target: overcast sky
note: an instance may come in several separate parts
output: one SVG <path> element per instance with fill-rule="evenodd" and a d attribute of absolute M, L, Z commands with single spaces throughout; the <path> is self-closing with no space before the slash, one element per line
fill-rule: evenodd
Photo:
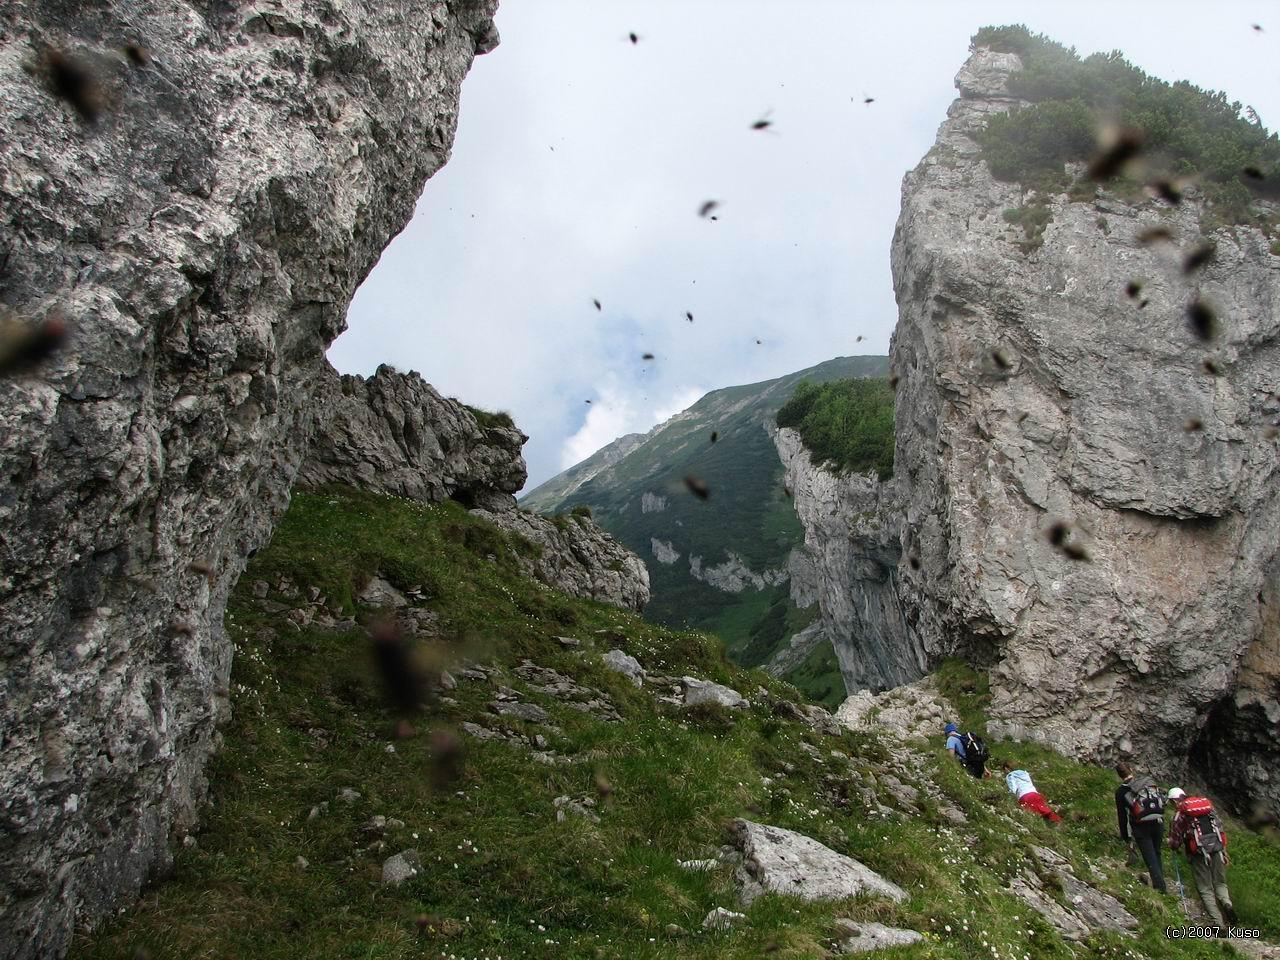
<path fill-rule="evenodd" d="M 328 354 L 340 371 L 368 375 L 381 362 L 419 371 L 443 393 L 484 408 L 509 410 L 526 434 L 531 488 L 623 433 L 646 430 L 711 389 L 776 377 L 839 355 L 886 352 L 896 316 L 888 259 L 903 175 L 927 151 L 954 95 L 953 77 L 967 56 L 968 39 L 981 25 L 1022 22 L 1086 53 L 1118 48 L 1147 72 L 1216 89 L 1256 108 L 1271 130 L 1280 122 L 1280 10 L 1274 2 L 841 2 L 716 0 L 507 0 L 497 17 L 503 43 L 476 61 L 463 87 L 459 126 L 451 160 L 427 185 L 413 221 L 391 244 L 352 302 L 347 329 Z M 719 221 L 698 218 L 698 207 L 717 199 Z M 762 116 L 773 122 L 765 131 L 749 129 Z"/>

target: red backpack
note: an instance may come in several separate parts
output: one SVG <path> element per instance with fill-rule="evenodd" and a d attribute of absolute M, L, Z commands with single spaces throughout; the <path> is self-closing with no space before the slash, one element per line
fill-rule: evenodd
<path fill-rule="evenodd" d="M 1200 853 L 1207 858 L 1216 853 L 1224 852 L 1226 845 L 1225 833 L 1210 800 L 1204 797 L 1188 797 L 1180 806 L 1180 812 L 1191 818 L 1191 830 L 1188 836 L 1190 853 Z"/>

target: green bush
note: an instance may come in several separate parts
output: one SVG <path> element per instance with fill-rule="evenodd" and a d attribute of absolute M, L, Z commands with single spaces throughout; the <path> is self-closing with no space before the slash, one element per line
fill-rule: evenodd
<path fill-rule="evenodd" d="M 779 426 L 795 428 L 817 462 L 834 461 L 839 468 L 861 472 L 874 471 L 882 482 L 892 476 L 894 452 L 894 398 L 892 389 L 885 380 L 865 378 L 848 378 L 819 384 L 801 380 L 786 404 L 778 412 L 776 421 Z"/>
<path fill-rule="evenodd" d="M 1023 207 L 1005 209 L 1002 215 L 1005 221 L 1022 227 L 1026 239 L 1021 245 L 1025 253 L 1041 246 L 1045 229 L 1051 217 L 1051 210 L 1042 202 L 1034 201 Z"/>
<path fill-rule="evenodd" d="M 584 504 L 580 504 L 572 507 L 570 511 L 570 515 L 577 518 L 585 518 L 589 519 L 593 516 L 591 506 Z"/>
<path fill-rule="evenodd" d="M 1078 97 L 1065 101 L 1048 101 L 992 117 L 977 137 L 993 176 L 1006 181 L 1027 181 L 1043 187 L 1067 186 L 1062 163 L 1087 159 L 1096 148 L 1096 120 L 1088 105 Z"/>
<path fill-rule="evenodd" d="M 1064 183 L 1064 162 L 1084 160 L 1096 150 L 1095 132 L 1107 122 L 1137 128 L 1145 134 L 1144 154 L 1151 169 L 1172 176 L 1197 175 L 1217 219 L 1224 223 L 1248 223 L 1255 216 L 1250 206 L 1257 197 L 1280 197 L 1280 178 L 1273 173 L 1280 162 L 1280 138 L 1264 129 L 1256 113 L 1218 92 L 1205 91 L 1183 80 L 1172 84 L 1147 75 L 1116 51 L 1085 57 L 1021 25 L 981 28 L 972 39 L 972 46 L 1017 53 L 1024 68 L 1009 79 L 1010 91 L 1032 105 L 992 118 L 977 138 L 994 177 L 1042 188 Z M 1268 175 L 1256 180 L 1243 174 L 1248 167 Z"/>

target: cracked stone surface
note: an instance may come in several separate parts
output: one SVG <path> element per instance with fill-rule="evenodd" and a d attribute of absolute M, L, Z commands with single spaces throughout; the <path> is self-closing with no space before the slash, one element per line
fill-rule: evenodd
<path fill-rule="evenodd" d="M 6 732 L 0 795 L 6 825 L 0 852 L 0 957 L 60 956 L 76 922 L 91 923 L 134 897 L 153 872 L 169 863 L 169 837 L 189 828 L 206 790 L 203 769 L 225 717 L 231 645 L 222 628 L 227 593 L 281 514 L 314 424 L 313 392 L 330 372 L 323 352 L 344 326 L 348 302 L 390 239 L 408 223 L 426 180 L 448 159 L 461 85 L 475 55 L 496 45 L 493 0 L 252 0 L 212 5 L 112 0 L 86 5 L 10 0 L 0 11 L 0 222 L 23 225 L 1 240 L 5 310 L 32 321 L 60 312 L 71 330 L 68 344 L 35 376 L 0 382 L 0 725 Z M 89 125 L 23 65 L 48 47 L 61 50 L 93 71 L 115 106 Z M 123 37 L 136 38 L 153 52 L 149 67 L 132 67 L 118 52 Z"/>
<path fill-rule="evenodd" d="M 840 937 L 836 952 L 843 954 L 864 953 L 896 946 L 904 946 L 919 942 L 924 938 L 919 932 L 905 928 L 893 927 L 875 922 L 857 922 L 841 918 L 835 921 Z"/>

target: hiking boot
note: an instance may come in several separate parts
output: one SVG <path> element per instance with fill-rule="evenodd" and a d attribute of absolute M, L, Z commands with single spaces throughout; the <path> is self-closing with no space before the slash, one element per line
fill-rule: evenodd
<path fill-rule="evenodd" d="M 1222 905 L 1222 912 L 1228 923 L 1235 923 L 1238 919 L 1234 906 L 1230 903 L 1226 903 Z"/>

